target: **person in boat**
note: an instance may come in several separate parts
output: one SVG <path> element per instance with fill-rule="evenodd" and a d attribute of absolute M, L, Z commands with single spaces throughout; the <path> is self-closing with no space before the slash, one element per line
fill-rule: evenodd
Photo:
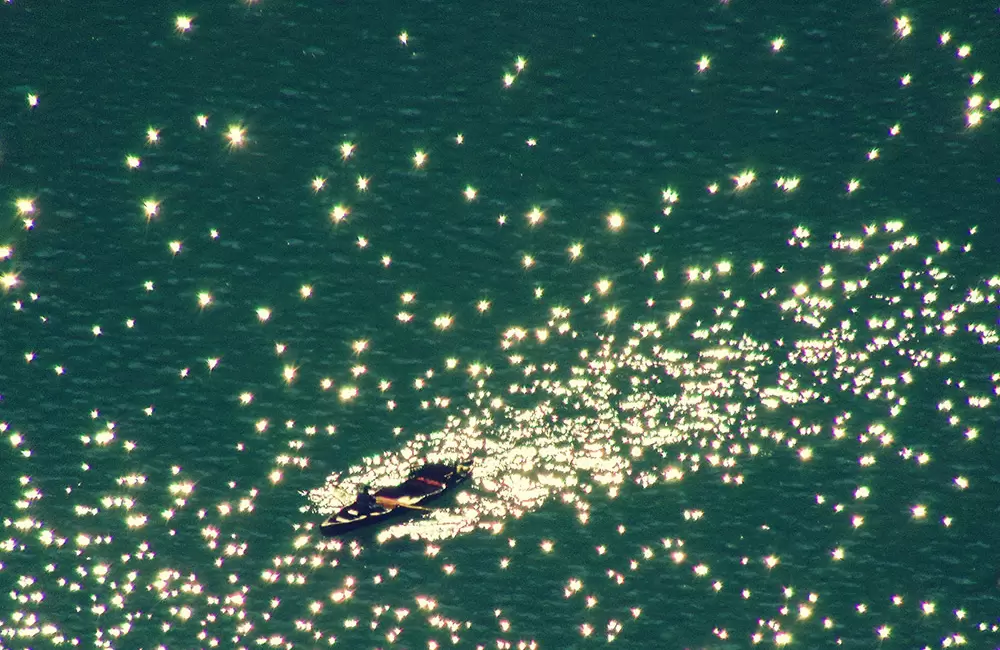
<path fill-rule="evenodd" d="M 381 505 L 371 491 L 371 486 L 367 484 L 360 485 L 360 487 L 355 504 L 359 511 L 364 512 L 369 512 L 377 508 Z"/>
<path fill-rule="evenodd" d="M 378 496 L 372 493 L 371 485 L 364 484 L 360 486 L 358 495 L 355 502 L 355 507 L 361 512 L 370 512 L 378 510 L 390 510 L 402 504 L 396 499 L 382 496 Z"/>

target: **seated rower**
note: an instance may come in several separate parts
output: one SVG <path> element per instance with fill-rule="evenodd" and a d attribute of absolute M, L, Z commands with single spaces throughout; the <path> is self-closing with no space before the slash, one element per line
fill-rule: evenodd
<path fill-rule="evenodd" d="M 378 498 L 371 493 L 371 487 L 367 484 L 360 485 L 360 487 L 355 504 L 359 510 L 369 512 L 380 506 Z"/>
<path fill-rule="evenodd" d="M 387 497 L 372 494 L 371 486 L 367 484 L 363 484 L 360 488 L 355 503 L 357 508 L 362 511 L 369 512 L 379 508 L 389 510 L 403 504 L 399 500 Z"/>

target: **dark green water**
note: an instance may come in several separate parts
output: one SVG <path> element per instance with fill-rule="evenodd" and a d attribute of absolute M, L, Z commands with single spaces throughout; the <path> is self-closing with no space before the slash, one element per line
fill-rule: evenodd
<path fill-rule="evenodd" d="M 6 287 L 0 312 L 0 593 L 0 647 L 488 648 L 617 646 L 635 648 L 996 647 L 1000 613 L 997 448 L 1000 150 L 997 146 L 997 12 L 987 3 L 696 3 L 623 7 L 518 3 L 160 3 L 156 4 L 16 2 L 0 4 L 0 270 Z M 477 472 L 462 494 L 428 518 L 340 544 L 321 539 L 306 491 L 322 503 L 326 480 L 392 482 L 418 457 L 477 453 Z M 750 170 L 756 181 L 740 190 L 733 179 Z M 780 178 L 800 179 L 793 192 L 775 186 Z"/>

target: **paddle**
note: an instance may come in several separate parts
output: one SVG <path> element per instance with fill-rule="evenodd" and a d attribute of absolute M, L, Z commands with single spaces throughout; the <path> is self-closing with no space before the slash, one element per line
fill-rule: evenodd
<path fill-rule="evenodd" d="M 392 498 L 375 496 L 376 503 L 385 507 L 393 508 L 397 506 L 412 509 L 424 511 L 432 511 L 431 508 L 421 506 L 413 504 L 407 504 Z"/>

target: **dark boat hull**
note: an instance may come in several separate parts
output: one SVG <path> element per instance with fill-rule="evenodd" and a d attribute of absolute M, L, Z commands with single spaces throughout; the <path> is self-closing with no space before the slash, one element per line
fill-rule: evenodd
<path fill-rule="evenodd" d="M 392 521 L 399 521 L 418 515 L 424 505 L 441 497 L 468 478 L 471 473 L 471 461 L 454 464 L 433 463 L 425 465 L 411 473 L 407 479 L 398 485 L 380 489 L 371 495 L 377 503 L 363 506 L 357 501 L 342 508 L 322 522 L 320 529 L 323 534 L 330 537 L 340 536 L 360 529 L 372 527 Z M 393 504 L 400 504 L 388 507 L 383 504 Z"/>

